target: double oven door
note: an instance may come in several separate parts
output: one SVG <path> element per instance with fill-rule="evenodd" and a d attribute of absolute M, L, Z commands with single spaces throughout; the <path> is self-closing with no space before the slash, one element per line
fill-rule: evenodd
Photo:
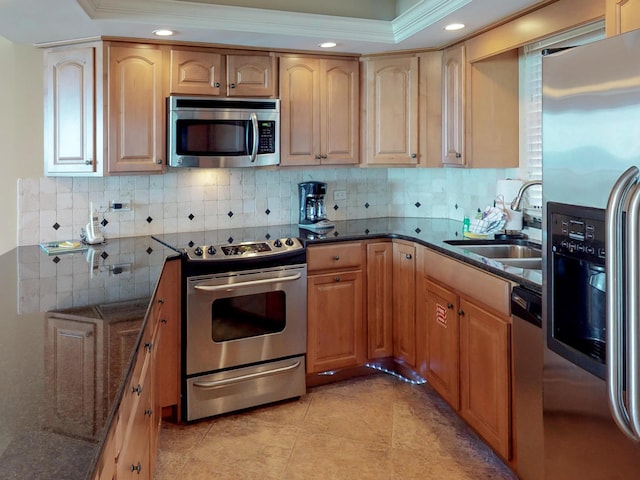
<path fill-rule="evenodd" d="M 306 310 L 306 265 L 300 264 L 251 270 L 188 277 L 186 288 L 185 386 L 187 398 L 187 420 L 191 420 L 305 394 Z"/>

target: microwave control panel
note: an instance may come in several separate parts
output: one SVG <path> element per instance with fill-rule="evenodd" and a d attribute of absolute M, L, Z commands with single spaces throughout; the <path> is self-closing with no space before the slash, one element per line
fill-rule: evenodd
<path fill-rule="evenodd" d="M 259 131 L 258 154 L 262 154 L 275 153 L 276 143 L 276 129 L 274 121 L 262 121 L 258 121 Z"/>

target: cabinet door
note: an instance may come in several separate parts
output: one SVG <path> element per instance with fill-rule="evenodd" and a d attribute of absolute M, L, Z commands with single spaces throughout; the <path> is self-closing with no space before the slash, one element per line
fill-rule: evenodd
<path fill-rule="evenodd" d="M 162 51 L 156 47 L 112 46 L 110 48 L 109 78 L 108 133 L 109 142 L 108 169 L 109 173 L 161 173 L 164 168 L 164 101 L 162 70 Z"/>
<path fill-rule="evenodd" d="M 616 35 L 640 28 L 640 3 L 633 0 L 606 0 L 605 9 L 605 22 L 606 36 L 608 37 Z"/>
<path fill-rule="evenodd" d="M 97 165 L 95 138 L 95 99 L 94 95 L 95 79 L 94 73 L 95 65 L 95 47 L 87 47 L 48 52 L 45 54 L 44 143 L 45 171 L 47 175 L 66 174 L 78 174 L 85 175 L 95 174 Z"/>
<path fill-rule="evenodd" d="M 443 154 L 442 163 L 446 165 L 461 166 L 466 165 L 465 152 L 465 73 L 465 53 L 464 46 L 458 46 L 444 51 L 443 56 L 442 84 L 443 92 L 443 105 L 442 109 L 443 123 Z"/>
<path fill-rule="evenodd" d="M 460 372 L 461 416 L 505 459 L 510 459 L 510 381 L 511 377 L 510 362 L 510 322 L 492 314 L 463 298 L 460 302 Z"/>
<path fill-rule="evenodd" d="M 367 321 L 368 355 L 369 359 L 389 357 L 393 356 L 393 294 L 392 290 L 393 282 L 393 245 L 389 242 L 367 244 Z"/>
<path fill-rule="evenodd" d="M 421 296 L 422 300 L 419 304 L 419 322 L 424 322 L 426 326 L 426 338 L 419 338 L 420 343 L 426 341 L 426 356 L 425 369 L 421 372 L 433 387 L 455 410 L 459 410 L 459 333 L 458 298 L 455 293 L 441 286 L 422 278 Z"/>
<path fill-rule="evenodd" d="M 275 96 L 276 91 L 275 80 L 275 57 L 269 56 L 227 55 L 227 96 L 254 96 L 258 97 L 263 96 L 268 97 Z"/>
<path fill-rule="evenodd" d="M 157 307 L 157 320 L 159 324 L 159 328 L 162 332 L 162 341 L 159 347 L 160 351 L 157 362 L 158 374 L 158 395 L 161 407 L 179 406 L 180 342 L 180 261 L 174 260 L 166 262 L 154 300 Z M 178 407 L 175 413 L 179 413 Z"/>
<path fill-rule="evenodd" d="M 172 49 L 170 63 L 170 92 L 173 94 L 219 95 L 224 92 L 224 86 L 220 83 L 224 77 L 223 72 L 224 66 L 223 62 L 224 56 L 217 53 L 191 50 Z"/>
<path fill-rule="evenodd" d="M 316 59 L 304 58 L 282 57 L 280 61 L 281 132 L 281 165 L 316 165 L 320 163 L 320 60 Z"/>
<path fill-rule="evenodd" d="M 307 346 L 307 373 L 316 373 L 336 369 L 362 365 L 366 359 L 366 345 L 364 321 L 363 277 L 362 270 L 316 275 L 308 277 L 307 293 L 308 297 L 307 316 L 308 323 Z"/>
<path fill-rule="evenodd" d="M 373 164 L 393 164 L 410 165 L 418 163 L 418 59 L 414 57 L 396 57 L 398 58 L 375 59 L 367 62 L 366 71 L 366 127 L 367 131 L 365 145 L 367 149 L 366 162 Z"/>
<path fill-rule="evenodd" d="M 415 300 L 416 296 L 415 277 L 416 264 L 415 259 L 415 246 L 401 243 L 393 242 L 393 333 L 394 357 L 413 367 L 416 363 L 415 311 Z"/>
<path fill-rule="evenodd" d="M 101 377 L 102 356 L 100 350 L 98 325 L 92 321 L 81 321 L 58 317 L 54 314 L 47 314 L 46 322 L 47 334 L 46 351 L 47 389 L 50 399 L 47 415 L 48 428 L 66 434 L 94 440 L 104 424 L 106 414 L 104 411 Z"/>
<path fill-rule="evenodd" d="M 321 92 L 321 164 L 357 164 L 359 160 L 359 62 L 355 60 L 323 60 L 323 73 Z"/>

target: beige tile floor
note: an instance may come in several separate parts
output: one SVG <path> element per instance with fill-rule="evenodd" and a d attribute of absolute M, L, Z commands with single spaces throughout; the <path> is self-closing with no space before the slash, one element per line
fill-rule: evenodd
<path fill-rule="evenodd" d="M 368 376 L 313 388 L 304 396 L 298 399 L 202 421 L 188 425 L 163 424 L 160 438 L 155 480 L 181 479 L 252 480 L 299 479 L 400 480 L 423 479 L 445 480 L 516 479 L 515 475 L 477 437 L 428 386 L 413 386 L 386 374 Z"/>

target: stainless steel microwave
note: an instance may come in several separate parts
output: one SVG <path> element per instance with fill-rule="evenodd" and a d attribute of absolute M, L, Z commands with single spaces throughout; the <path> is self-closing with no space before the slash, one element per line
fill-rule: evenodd
<path fill-rule="evenodd" d="M 169 96 L 168 101 L 167 139 L 169 167 L 196 167 L 223 168 L 277 165 L 280 160 L 280 99 L 227 99 L 207 97 Z"/>

